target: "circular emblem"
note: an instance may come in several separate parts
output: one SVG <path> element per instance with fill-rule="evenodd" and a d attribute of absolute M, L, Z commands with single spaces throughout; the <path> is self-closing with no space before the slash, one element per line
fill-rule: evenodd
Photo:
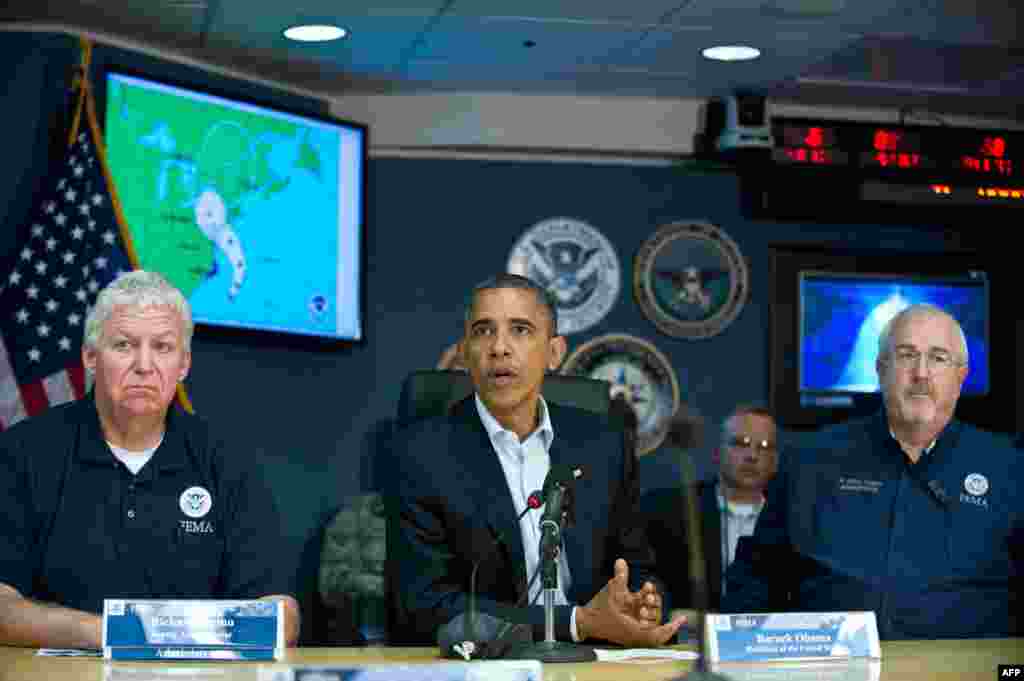
<path fill-rule="evenodd" d="M 559 319 L 558 332 L 563 335 L 581 332 L 593 326 L 603 319 L 617 300 L 621 286 L 621 270 L 617 254 L 609 241 L 595 228 L 584 222 L 569 218 L 559 217 L 541 221 L 527 230 L 514 246 L 507 264 L 507 272 L 528 277 L 549 290 L 555 298 Z"/>
<path fill-rule="evenodd" d="M 668 359 L 651 344 L 634 336 L 610 334 L 593 339 L 577 348 L 567 359 L 561 369 L 561 373 L 580 375 L 608 381 L 611 395 L 623 394 L 635 412 L 638 422 L 637 453 L 641 455 L 656 449 L 665 438 L 671 419 L 679 407 L 680 393 L 676 375 Z"/>
<path fill-rule="evenodd" d="M 645 315 L 664 333 L 673 337 L 694 339 L 711 337 L 723 331 L 738 315 L 747 301 L 749 290 L 749 274 L 746 262 L 734 241 L 718 227 L 709 223 L 686 221 L 671 223 L 660 228 L 641 245 L 634 262 L 634 294 Z"/>
<path fill-rule="evenodd" d="M 987 493 L 989 487 L 989 483 L 987 479 L 984 475 L 977 473 L 971 473 L 964 478 L 964 487 L 967 492 L 974 496 L 981 496 Z"/>
<path fill-rule="evenodd" d="M 307 305 L 313 319 L 318 320 L 322 319 L 329 307 L 329 302 L 326 296 L 319 294 L 315 294 L 310 299 Z"/>
<path fill-rule="evenodd" d="M 212 496 L 204 487 L 194 486 L 185 490 L 181 495 L 179 499 L 179 505 L 182 512 L 187 516 L 191 518 L 202 518 L 212 509 Z"/>

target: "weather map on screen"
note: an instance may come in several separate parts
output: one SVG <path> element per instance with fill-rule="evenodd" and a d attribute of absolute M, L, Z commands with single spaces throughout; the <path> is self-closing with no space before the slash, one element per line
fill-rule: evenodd
<path fill-rule="evenodd" d="M 109 166 L 142 268 L 159 271 L 182 290 L 191 303 L 196 323 L 351 339 L 361 339 L 360 251 L 363 221 L 363 189 L 366 134 L 362 126 L 298 115 L 112 72 L 107 80 L 106 141 Z"/>
<path fill-rule="evenodd" d="M 930 303 L 945 310 L 960 322 L 968 342 L 969 370 L 963 388 L 963 394 L 985 395 L 989 390 L 988 279 L 984 272 L 973 271 L 961 277 L 919 278 L 908 276 L 843 274 L 805 271 L 800 273 L 800 319 L 799 382 L 801 392 L 842 393 L 872 393 L 880 391 L 875 365 L 880 333 L 887 322 L 900 311 L 915 303 Z"/>

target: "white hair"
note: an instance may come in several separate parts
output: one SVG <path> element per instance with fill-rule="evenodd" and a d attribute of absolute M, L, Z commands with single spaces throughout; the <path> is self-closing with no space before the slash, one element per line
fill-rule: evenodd
<path fill-rule="evenodd" d="M 169 306 L 178 311 L 182 320 L 183 343 L 186 352 L 190 351 L 194 327 L 190 306 L 180 291 L 158 273 L 140 270 L 123 273 L 99 292 L 95 305 L 89 310 L 86 318 L 83 343 L 88 348 L 98 348 L 104 324 L 117 306 L 145 307 L 158 306 Z"/>
<path fill-rule="evenodd" d="M 921 316 L 938 316 L 948 319 L 957 330 L 960 341 L 960 351 L 964 365 L 968 364 L 969 356 L 966 337 L 960 324 L 953 316 L 938 306 L 928 303 L 919 303 L 909 306 L 898 313 L 885 325 L 879 336 L 878 357 L 886 356 L 891 351 L 890 342 L 891 333 L 897 324 L 912 317 Z"/>

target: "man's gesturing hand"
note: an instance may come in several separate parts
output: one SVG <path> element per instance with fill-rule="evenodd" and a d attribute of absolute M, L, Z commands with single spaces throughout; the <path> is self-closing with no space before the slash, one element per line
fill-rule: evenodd
<path fill-rule="evenodd" d="M 659 624 L 661 617 L 661 598 L 653 584 L 645 583 L 639 592 L 630 592 L 628 588 L 628 564 L 621 558 L 615 562 L 615 574 L 587 605 L 577 610 L 577 629 L 583 640 L 596 638 L 627 646 L 650 647 L 662 645 L 671 639 L 686 620 L 682 615 L 665 624 Z"/>

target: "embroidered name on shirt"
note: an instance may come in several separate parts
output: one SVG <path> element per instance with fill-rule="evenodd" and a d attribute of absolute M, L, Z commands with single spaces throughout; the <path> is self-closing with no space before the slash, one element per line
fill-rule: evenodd
<path fill-rule="evenodd" d="M 179 524 L 181 528 L 185 533 L 194 534 L 212 534 L 214 531 L 212 523 L 208 521 L 179 520 Z"/>
<path fill-rule="evenodd" d="M 971 495 L 963 493 L 960 493 L 959 498 L 960 502 L 964 504 L 968 504 L 987 509 L 988 507 L 988 502 L 986 498 Z"/>
<path fill-rule="evenodd" d="M 839 478 L 839 490 L 845 492 L 857 492 L 877 494 L 879 493 L 884 483 L 882 481 L 843 476 Z"/>

